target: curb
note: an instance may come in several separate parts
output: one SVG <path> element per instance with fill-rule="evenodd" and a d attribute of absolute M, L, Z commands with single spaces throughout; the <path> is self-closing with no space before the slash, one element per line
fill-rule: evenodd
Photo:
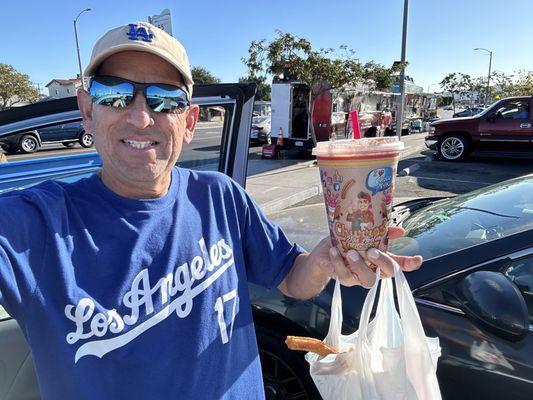
<path fill-rule="evenodd" d="M 296 204 L 306 200 L 314 196 L 322 193 L 321 186 L 317 185 L 300 191 L 293 194 L 293 195 L 281 199 L 270 201 L 260 206 L 267 215 L 284 210 Z"/>

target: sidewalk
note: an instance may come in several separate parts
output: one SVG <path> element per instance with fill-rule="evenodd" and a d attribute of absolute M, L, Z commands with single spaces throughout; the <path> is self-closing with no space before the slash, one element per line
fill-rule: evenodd
<path fill-rule="evenodd" d="M 314 161 L 305 161 L 299 163 L 271 170 L 248 177 L 246 185 L 246 190 L 250 195 L 262 208 L 265 213 L 268 214 L 282 210 L 316 195 L 320 194 L 322 190 L 320 183 L 318 167 L 316 166 Z M 419 152 L 425 148 L 424 137 L 428 134 L 424 132 L 409 135 L 402 138 L 406 147 L 401 156 L 401 159 L 406 159 Z M 271 160 L 261 160 L 261 162 L 270 163 L 276 162 Z"/>

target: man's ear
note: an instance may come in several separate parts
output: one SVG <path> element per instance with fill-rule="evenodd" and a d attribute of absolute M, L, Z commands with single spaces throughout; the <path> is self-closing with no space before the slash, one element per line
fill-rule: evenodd
<path fill-rule="evenodd" d="M 88 132 L 94 133 L 92 129 L 93 125 L 92 112 L 93 114 L 93 105 L 92 100 L 88 92 L 82 89 L 77 91 L 77 103 L 83 119 L 83 126 L 85 131 Z"/>
<path fill-rule="evenodd" d="M 193 104 L 188 107 L 186 118 L 186 128 L 184 136 L 184 140 L 187 144 L 191 142 L 193 138 L 196 125 L 198 120 L 199 112 L 199 106 L 194 104 Z"/>

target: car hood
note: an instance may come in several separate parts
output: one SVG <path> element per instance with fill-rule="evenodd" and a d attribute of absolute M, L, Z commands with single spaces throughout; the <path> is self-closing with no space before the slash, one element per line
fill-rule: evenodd
<path fill-rule="evenodd" d="M 432 125 L 435 126 L 443 124 L 451 124 L 455 123 L 460 124 L 464 123 L 466 121 L 474 121 L 478 119 L 477 115 L 473 116 L 467 117 L 460 117 L 445 119 L 440 119 L 433 122 Z"/>

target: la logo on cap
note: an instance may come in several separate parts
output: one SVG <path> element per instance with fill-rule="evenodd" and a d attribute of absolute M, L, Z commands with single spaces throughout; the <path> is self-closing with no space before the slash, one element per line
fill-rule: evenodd
<path fill-rule="evenodd" d="M 142 40 L 146 42 L 152 42 L 152 38 L 154 37 L 154 34 L 148 31 L 145 27 L 141 26 L 139 26 L 136 24 L 129 24 L 130 29 L 127 33 L 128 38 L 131 40 Z"/>

